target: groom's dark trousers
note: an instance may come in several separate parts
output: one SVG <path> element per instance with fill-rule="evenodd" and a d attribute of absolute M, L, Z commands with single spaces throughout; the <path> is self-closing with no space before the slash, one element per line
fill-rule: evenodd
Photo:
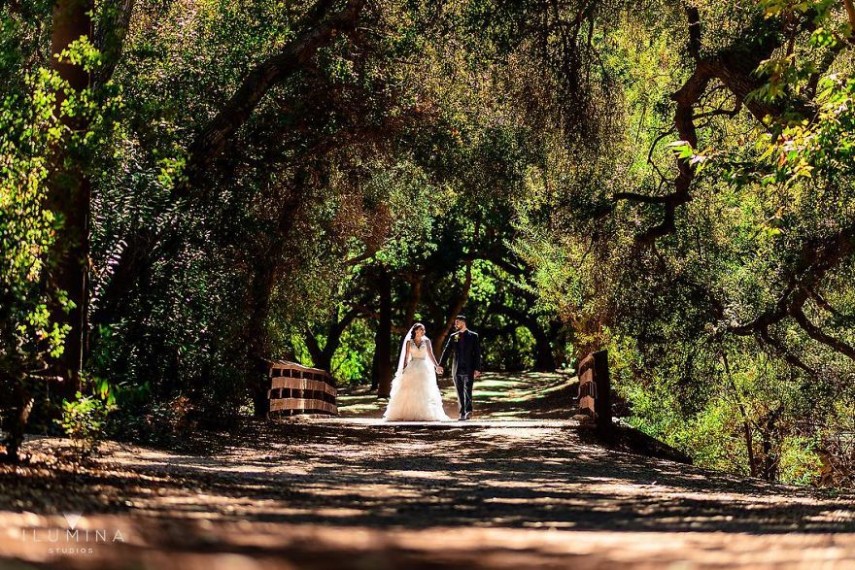
<path fill-rule="evenodd" d="M 440 365 L 444 367 L 447 360 L 453 354 L 453 364 L 452 373 L 458 396 L 461 416 L 465 414 L 471 414 L 473 409 L 472 402 L 472 395 L 474 379 L 474 372 L 481 370 L 481 357 L 480 340 L 477 334 L 467 329 L 463 332 L 457 332 L 449 336 L 444 346 L 440 360 Z"/>
<path fill-rule="evenodd" d="M 460 414 L 471 414 L 473 410 L 472 403 L 472 396 L 474 379 L 472 374 L 464 374 L 454 373 L 454 381 L 458 396 L 458 399 L 460 407 Z"/>

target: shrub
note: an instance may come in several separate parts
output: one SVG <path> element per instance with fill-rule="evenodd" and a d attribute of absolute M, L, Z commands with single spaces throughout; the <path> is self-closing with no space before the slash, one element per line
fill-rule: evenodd
<path fill-rule="evenodd" d="M 78 391 L 75 400 L 69 401 L 64 399 L 62 418 L 58 421 L 66 434 L 73 442 L 79 459 L 87 457 L 98 451 L 99 445 L 104 438 L 107 417 L 112 407 L 99 398 L 92 396 L 84 396 Z"/>

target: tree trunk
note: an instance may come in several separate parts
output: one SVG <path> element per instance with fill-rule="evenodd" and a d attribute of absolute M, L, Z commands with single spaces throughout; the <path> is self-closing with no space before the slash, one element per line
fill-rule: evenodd
<path fill-rule="evenodd" d="M 377 284 L 380 295 L 380 313 L 375 338 L 375 351 L 373 363 L 372 385 L 377 387 L 378 397 L 386 397 L 390 395 L 393 372 L 391 363 L 392 357 L 391 343 L 392 327 L 392 301 L 391 278 L 384 270 L 379 277 Z"/>
<path fill-rule="evenodd" d="M 761 431 L 761 441 L 763 453 L 763 464 L 762 475 L 765 480 L 770 482 L 774 482 L 778 480 L 779 460 L 779 456 L 776 442 L 775 431 L 778 420 L 783 411 L 783 404 L 776 409 L 770 412 L 765 420 L 763 428 Z"/>
<path fill-rule="evenodd" d="M 33 397 L 27 389 L 23 378 L 17 378 L 12 381 L 11 399 L 4 399 L 3 403 L 8 402 L 12 404 L 11 408 L 0 417 L 0 428 L 5 433 L 2 442 L 5 447 L 5 454 L 0 455 L 0 461 L 8 463 L 18 463 L 21 459 L 19 454 L 20 446 L 24 439 L 26 427 L 33 404 Z"/>
<path fill-rule="evenodd" d="M 94 41 L 96 47 L 101 51 L 103 62 L 101 66 L 95 71 L 93 81 L 96 85 L 101 86 L 110 80 L 121 58 L 127 33 L 129 29 L 136 2 L 136 0 L 120 0 L 116 2 L 111 2 L 101 8 L 100 21 Z"/>
<path fill-rule="evenodd" d="M 761 439 L 763 452 L 764 453 L 762 474 L 764 480 L 771 482 L 775 482 L 777 478 L 777 471 L 778 463 L 777 456 L 775 452 L 771 433 L 763 430 Z"/>
<path fill-rule="evenodd" d="M 250 287 L 246 338 L 247 356 L 251 378 L 249 388 L 254 404 L 254 416 L 265 417 L 269 414 L 269 379 L 266 375 L 266 360 L 272 358 L 270 340 L 267 329 L 267 322 L 270 312 L 272 295 L 281 269 L 282 258 L 297 216 L 302 205 L 300 188 L 295 188 L 281 206 L 277 223 L 276 234 L 269 245 L 258 253 Z"/>
<path fill-rule="evenodd" d="M 489 310 L 502 314 L 508 317 L 513 324 L 522 326 L 529 330 L 535 341 L 535 349 L 534 353 L 535 361 L 535 370 L 539 371 L 552 372 L 557 368 L 552 344 L 552 331 L 554 327 L 550 326 L 550 330 L 546 331 L 540 324 L 536 316 L 532 314 L 530 306 L 522 311 L 504 304 L 494 303 Z M 515 327 L 512 327 L 511 337 L 516 345 Z"/>
<path fill-rule="evenodd" d="M 308 326 L 303 338 L 313 363 L 313 367 L 322 368 L 321 363 L 323 359 L 323 349 L 321 348 L 317 338 L 311 330 Z"/>
<path fill-rule="evenodd" d="M 550 337 L 539 324 L 535 318 L 530 318 L 527 326 L 533 335 L 535 342 L 535 371 L 552 372 L 556 370 L 556 364 Z"/>
<path fill-rule="evenodd" d="M 88 297 L 90 183 L 84 173 L 79 157 L 69 156 L 66 148 L 59 148 L 49 180 L 48 208 L 59 215 L 63 222 L 58 233 L 53 257 L 56 261 L 49 285 L 54 297 L 62 290 L 74 305 L 68 312 L 56 306 L 53 312 L 55 321 L 69 326 L 69 331 L 65 339 L 63 355 L 54 364 L 58 376 L 65 380 L 59 392 L 70 399 L 80 387 L 80 372 L 85 358 L 87 329 Z M 91 36 L 91 13 L 93 6 L 92 0 L 60 0 L 54 5 L 51 41 L 51 64 L 60 77 L 68 83 L 70 89 L 78 92 L 87 88 L 90 78 L 82 66 L 56 60 L 57 55 L 82 36 Z M 62 124 L 73 131 L 85 130 L 88 126 L 84 117 L 61 117 Z M 65 98 L 63 92 L 57 92 L 57 114 Z"/>
<path fill-rule="evenodd" d="M 414 279 L 411 289 L 410 296 L 406 308 L 404 322 L 404 326 L 407 327 L 411 326 L 414 322 L 416 312 L 422 296 L 424 276 L 419 276 Z"/>
<path fill-rule="evenodd" d="M 349 325 L 355 320 L 359 313 L 356 308 L 349 310 L 340 320 L 338 314 L 338 310 L 334 311 L 332 321 L 329 328 L 326 341 L 322 350 L 311 329 L 306 331 L 305 339 L 315 367 L 331 372 L 331 362 L 338 348 L 340 347 L 343 334 Z"/>
<path fill-rule="evenodd" d="M 737 401 L 737 406 L 740 412 L 743 426 L 743 433 L 746 445 L 747 456 L 749 464 L 750 475 L 753 477 L 757 476 L 758 467 L 754 452 L 753 435 L 744 401 L 733 379 L 726 354 L 722 354 L 722 359 L 727 377 Z"/>
<path fill-rule="evenodd" d="M 249 368 L 247 372 L 251 378 L 249 387 L 254 406 L 254 417 L 265 418 L 269 413 L 269 401 L 268 396 L 269 380 L 264 372 L 266 371 L 265 361 L 271 357 L 266 323 L 270 308 L 270 301 L 275 283 L 277 257 L 271 256 L 260 256 L 252 282 L 250 294 L 251 297 L 247 337 L 247 356 Z M 273 250 L 282 249 L 274 246 Z M 278 252 L 270 251 L 270 255 Z"/>

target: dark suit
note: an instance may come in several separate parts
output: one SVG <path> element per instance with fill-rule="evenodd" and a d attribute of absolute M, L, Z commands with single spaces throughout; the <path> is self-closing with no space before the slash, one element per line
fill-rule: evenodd
<path fill-rule="evenodd" d="M 448 358 L 453 354 L 453 365 L 452 372 L 455 385 L 458 395 L 461 415 L 472 413 L 472 393 L 475 371 L 481 371 L 482 364 L 479 334 L 467 329 L 463 332 L 456 332 L 449 336 L 444 346 L 440 360 L 440 365 L 444 367 Z"/>

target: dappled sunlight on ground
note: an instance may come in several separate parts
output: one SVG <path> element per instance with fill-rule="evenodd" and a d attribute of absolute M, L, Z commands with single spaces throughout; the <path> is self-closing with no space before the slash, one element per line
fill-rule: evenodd
<path fill-rule="evenodd" d="M 690 466 L 606 449 L 583 440 L 575 422 L 532 413 L 525 420 L 497 421 L 501 414 L 553 398 L 562 402 L 569 386 L 555 375 L 541 387 L 517 381 L 504 403 L 482 391 L 479 422 L 385 423 L 376 415 L 250 425 L 238 435 L 215 435 L 202 442 L 210 454 L 177 453 L 107 442 L 103 458 L 74 472 L 60 465 L 50 469 L 38 466 L 68 442 L 46 438 L 32 439 L 25 447 L 34 454 L 34 465 L 0 471 L 0 561 L 54 568 L 229 568 L 299 567 L 304 568 L 596 568 L 842 568 L 855 567 L 855 496 L 824 496 L 808 490 L 743 479 Z M 65 558 L 47 543 L 27 539 L 41 532 L 68 530 L 63 513 L 83 513 L 78 529 L 120 529 L 125 541 L 91 545 L 93 552 Z"/>
<path fill-rule="evenodd" d="M 360 569 L 372 561 L 402 568 L 465 564 L 477 568 L 510 568 L 510 560 L 527 568 L 562 566 L 616 567 L 645 561 L 643 551 L 660 560 L 690 560 L 699 565 L 751 566 L 778 560 L 799 561 L 807 569 L 816 561 L 855 562 L 855 520 L 851 517 L 853 497 L 823 498 L 805 490 L 728 477 L 693 467 L 611 451 L 582 443 L 572 426 L 490 425 L 438 430 L 413 426 L 379 427 L 369 424 L 300 423 L 259 426 L 210 456 L 191 456 L 111 443 L 97 470 L 83 476 L 90 494 L 83 510 L 88 525 L 107 524 L 127 527 L 127 542 L 102 546 L 89 558 L 75 559 L 75 564 L 133 561 L 158 569 L 210 564 L 216 554 L 282 559 L 322 569 L 321 562 Z M 51 497 L 42 492 L 17 509 L 5 504 L 0 514 L 4 551 L 19 559 L 61 567 L 61 562 L 36 544 L 20 540 L 22 528 L 64 528 L 65 502 L 76 504 L 73 491 Z M 61 442 L 42 440 L 29 443 L 31 451 Z M 166 547 L 176 555 L 165 562 L 157 557 L 157 551 Z M 312 546 L 295 541 L 294 536 L 312 535 Z M 757 549 L 769 549 L 780 554 L 764 559 Z"/>

